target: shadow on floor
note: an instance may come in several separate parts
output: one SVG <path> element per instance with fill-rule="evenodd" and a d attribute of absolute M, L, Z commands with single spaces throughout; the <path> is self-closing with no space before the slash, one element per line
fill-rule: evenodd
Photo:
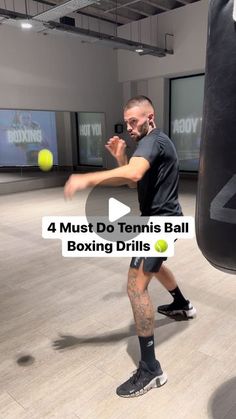
<path fill-rule="evenodd" d="M 232 378 L 221 385 L 213 394 L 209 401 L 208 406 L 208 412 L 209 418 L 216 419 L 236 419 L 236 378 Z"/>
<path fill-rule="evenodd" d="M 139 350 L 138 339 L 136 335 L 135 325 L 133 323 L 127 328 L 118 329 L 114 332 L 101 334 L 100 336 L 91 336 L 87 335 L 79 336 L 66 335 L 60 334 L 60 338 L 54 341 L 52 345 L 55 350 L 63 350 L 74 349 L 82 346 L 103 345 L 109 344 L 123 340 L 127 340 L 127 352 L 135 364 L 137 365 L 139 361 L 140 355 Z M 166 341 L 176 334 L 181 332 L 188 327 L 189 321 L 175 321 L 181 318 L 172 319 L 174 318 L 163 318 L 155 321 L 155 329 L 158 328 L 158 345 Z"/>

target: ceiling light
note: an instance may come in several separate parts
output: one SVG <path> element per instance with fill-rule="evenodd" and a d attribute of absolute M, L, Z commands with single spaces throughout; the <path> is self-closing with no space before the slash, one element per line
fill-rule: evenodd
<path fill-rule="evenodd" d="M 26 21 L 22 21 L 21 24 L 21 28 L 24 29 L 31 29 L 33 26 L 30 22 Z"/>
<path fill-rule="evenodd" d="M 139 47 L 135 49 L 135 52 L 140 53 L 144 52 L 143 48 L 141 47 Z"/>

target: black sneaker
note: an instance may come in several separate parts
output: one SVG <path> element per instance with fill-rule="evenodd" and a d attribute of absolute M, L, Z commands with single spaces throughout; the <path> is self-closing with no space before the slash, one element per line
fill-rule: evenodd
<path fill-rule="evenodd" d="M 144 394 L 148 391 L 153 388 L 160 387 L 167 382 L 167 376 L 162 370 L 159 363 L 155 371 L 150 370 L 147 365 L 144 361 L 140 361 L 138 369 L 134 373 L 132 377 L 131 377 L 125 382 L 117 388 L 116 393 L 121 397 L 134 397 L 139 396 Z"/>
<path fill-rule="evenodd" d="M 180 316 L 186 319 L 191 319 L 196 317 L 196 310 L 193 306 L 190 301 L 186 301 L 188 303 L 181 307 L 174 302 L 168 305 L 162 305 L 157 307 L 157 311 L 162 314 L 171 317 Z"/>

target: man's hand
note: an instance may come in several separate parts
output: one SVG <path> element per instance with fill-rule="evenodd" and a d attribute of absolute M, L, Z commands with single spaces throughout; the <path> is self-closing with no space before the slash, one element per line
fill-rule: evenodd
<path fill-rule="evenodd" d="M 121 166 L 127 164 L 127 158 L 125 148 L 126 150 L 126 142 L 122 139 L 117 136 L 113 136 L 115 137 L 110 138 L 105 146 L 106 148 L 117 161 L 120 167 Z"/>
<path fill-rule="evenodd" d="M 64 187 L 64 197 L 67 199 L 71 199 L 75 193 L 77 191 L 85 189 L 90 186 L 89 181 L 89 174 L 74 174 L 70 176 Z"/>
<path fill-rule="evenodd" d="M 86 188 L 95 186 L 102 182 L 104 186 L 105 185 L 118 186 L 138 182 L 150 168 L 150 164 L 145 158 L 141 157 L 132 157 L 129 163 L 121 167 L 105 171 L 88 173 L 84 174 L 75 174 L 71 175 L 65 185 L 64 190 L 64 194 L 65 198 L 72 198 L 76 191 L 84 190 Z"/>

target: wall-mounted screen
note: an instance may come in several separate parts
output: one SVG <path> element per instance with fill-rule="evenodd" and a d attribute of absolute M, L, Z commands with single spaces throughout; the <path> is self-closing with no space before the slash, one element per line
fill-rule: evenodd
<path fill-rule="evenodd" d="M 15 110 L 0 110 L 0 166 L 37 166 L 38 162 L 38 153 L 40 150 L 45 148 L 50 150 L 53 154 L 53 159 L 54 165 L 58 165 L 57 138 L 56 131 L 55 112 L 47 111 Z"/>
<path fill-rule="evenodd" d="M 198 171 L 199 159 L 199 153 L 201 137 L 202 116 L 203 110 L 204 84 L 204 75 L 199 75 L 195 76 L 185 77 L 173 79 L 170 82 L 170 136 L 175 145 L 179 159 L 180 166 L 180 170 L 194 172 Z"/>
<path fill-rule="evenodd" d="M 103 167 L 103 146 L 105 139 L 105 113 L 85 112 L 80 112 L 77 114 L 78 122 L 78 133 L 79 139 L 78 143 L 79 155 L 79 165 L 99 166 Z"/>

